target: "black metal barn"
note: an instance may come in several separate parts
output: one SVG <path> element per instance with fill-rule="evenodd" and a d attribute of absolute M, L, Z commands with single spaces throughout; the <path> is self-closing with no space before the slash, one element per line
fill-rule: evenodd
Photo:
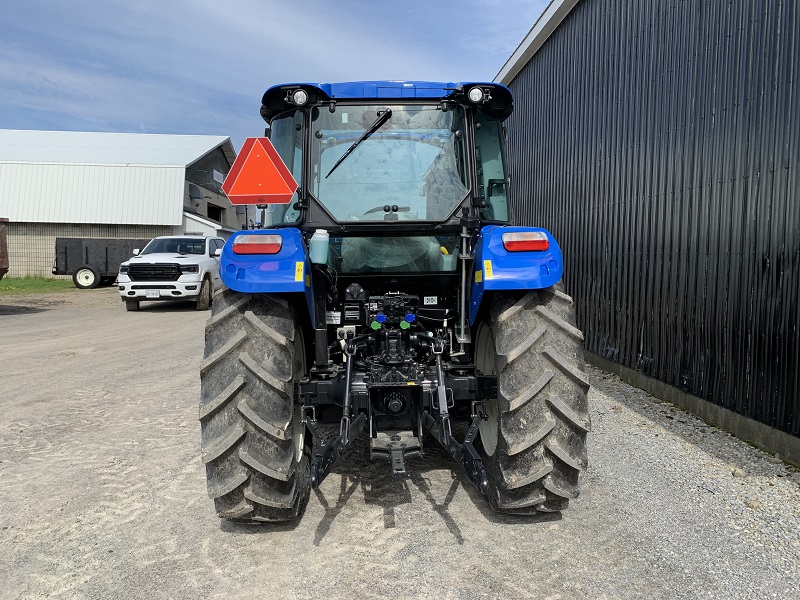
<path fill-rule="evenodd" d="M 515 94 L 515 112 L 508 122 L 508 144 L 516 222 L 550 228 L 566 253 L 566 287 L 575 297 L 589 352 L 793 436 L 800 436 L 800 20 L 800 3 L 796 0 L 555 0 L 537 25 L 517 52 L 497 77 Z"/>

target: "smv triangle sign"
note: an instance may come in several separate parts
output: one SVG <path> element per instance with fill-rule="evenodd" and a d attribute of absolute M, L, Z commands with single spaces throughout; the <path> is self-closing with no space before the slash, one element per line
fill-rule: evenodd
<path fill-rule="evenodd" d="M 247 138 L 221 188 L 234 205 L 250 204 L 288 204 L 299 186 L 268 138 Z"/>

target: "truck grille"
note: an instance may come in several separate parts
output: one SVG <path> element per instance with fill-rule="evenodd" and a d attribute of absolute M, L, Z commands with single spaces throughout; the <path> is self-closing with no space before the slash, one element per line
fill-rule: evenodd
<path fill-rule="evenodd" d="M 178 264 L 169 264 L 157 263 L 155 264 L 148 264 L 130 265 L 128 272 L 129 278 L 133 281 L 177 281 L 181 275 L 181 270 Z"/>

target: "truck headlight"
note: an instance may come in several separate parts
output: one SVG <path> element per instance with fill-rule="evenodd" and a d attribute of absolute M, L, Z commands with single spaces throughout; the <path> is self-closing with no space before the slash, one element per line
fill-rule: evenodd
<path fill-rule="evenodd" d="M 182 273 L 199 273 L 199 266 L 197 265 L 181 265 L 180 268 Z"/>

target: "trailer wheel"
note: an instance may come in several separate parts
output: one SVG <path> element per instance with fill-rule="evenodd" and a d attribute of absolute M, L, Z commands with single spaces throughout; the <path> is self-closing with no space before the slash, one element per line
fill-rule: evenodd
<path fill-rule="evenodd" d="M 503 513 L 528 514 L 559 511 L 566 508 L 570 499 L 577 497 L 579 473 L 587 467 L 586 436 L 590 426 L 587 398 L 589 383 L 584 371 L 583 335 L 575 326 L 574 306 L 571 298 L 559 290 L 551 288 L 525 293 L 498 293 L 492 300 L 490 322 L 479 324 L 475 336 L 475 363 L 480 371 L 498 376 L 498 399 L 486 403 L 487 420 L 481 422 L 479 447 L 490 481 L 489 501 L 495 511 Z"/>
<path fill-rule="evenodd" d="M 211 281 L 206 277 L 202 283 L 200 292 L 198 296 L 196 309 L 199 311 L 206 311 L 211 307 L 212 299 Z"/>
<path fill-rule="evenodd" d="M 138 311 L 140 307 L 140 302 L 137 300 L 125 300 L 125 306 L 127 311 Z"/>
<path fill-rule="evenodd" d="M 76 287 L 80 289 L 94 289 L 100 284 L 101 278 L 97 269 L 88 265 L 83 265 L 76 270 L 73 275 L 73 282 Z"/>
<path fill-rule="evenodd" d="M 233 520 L 252 522 L 293 520 L 301 514 L 308 500 L 310 489 L 310 460 L 298 403 L 294 402 L 294 380 L 306 374 L 305 349 L 301 330 L 296 324 L 294 311 L 286 301 L 276 296 L 241 294 L 225 288 L 215 295 L 212 313 L 205 330 L 206 345 L 201 370 L 201 393 L 200 410 L 202 459 L 206 467 L 208 492 L 220 517 Z"/>

